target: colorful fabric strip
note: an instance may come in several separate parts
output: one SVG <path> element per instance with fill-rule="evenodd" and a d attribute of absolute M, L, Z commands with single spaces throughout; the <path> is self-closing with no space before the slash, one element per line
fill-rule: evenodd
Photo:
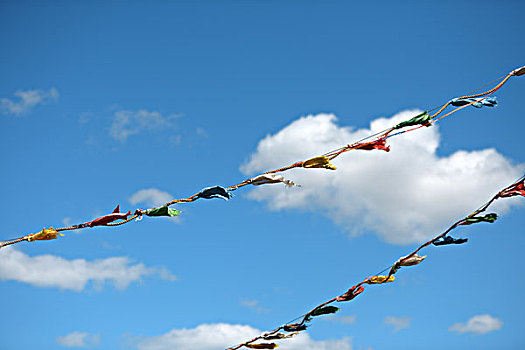
<path fill-rule="evenodd" d="M 465 98 L 455 98 L 450 101 L 450 104 L 454 106 L 463 106 L 467 105 L 471 103 L 473 107 L 480 108 L 484 106 L 487 107 L 493 107 L 497 106 L 497 101 L 496 97 L 488 97 L 483 99 Z"/>

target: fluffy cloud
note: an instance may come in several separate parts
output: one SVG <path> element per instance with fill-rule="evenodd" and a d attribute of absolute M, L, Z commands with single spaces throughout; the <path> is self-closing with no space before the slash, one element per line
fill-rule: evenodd
<path fill-rule="evenodd" d="M 191 329 L 174 329 L 163 335 L 152 337 L 143 337 L 137 341 L 136 346 L 139 350 L 162 350 L 174 349 L 197 350 L 220 349 L 235 345 L 252 338 L 262 333 L 261 331 L 246 325 L 235 325 L 220 323 L 216 324 L 203 324 Z M 279 341 L 280 345 L 289 350 L 351 350 L 352 346 L 349 337 L 335 340 L 316 341 L 310 338 L 308 334 L 303 333 L 293 338 Z"/>
<path fill-rule="evenodd" d="M 402 317 L 386 316 L 385 319 L 384 323 L 387 325 L 391 326 L 395 329 L 392 331 L 397 332 L 403 329 L 411 327 L 410 326 L 410 318 L 406 317 Z"/>
<path fill-rule="evenodd" d="M 457 323 L 448 328 L 450 331 L 454 331 L 460 333 L 472 333 L 481 335 L 489 332 L 501 329 L 503 325 L 503 320 L 493 317 L 488 314 L 482 315 L 477 315 L 469 319 L 466 323 L 467 324 Z"/>
<path fill-rule="evenodd" d="M 30 284 L 39 287 L 54 287 L 77 291 L 81 291 L 85 289 L 89 282 L 92 282 L 95 289 L 100 290 L 105 283 L 110 283 L 118 289 L 126 289 L 130 283 L 140 281 L 142 277 L 155 275 L 162 279 L 175 281 L 176 277 L 163 267 L 146 267 L 143 263 L 133 264 L 128 257 L 113 257 L 91 261 L 83 259 L 68 260 L 54 255 L 43 255 L 31 257 L 11 247 L 0 249 L 0 280 L 14 280 Z"/>
<path fill-rule="evenodd" d="M 285 176 L 304 187 L 287 189 L 280 186 L 262 186 L 251 191 L 248 197 L 260 201 L 265 201 L 273 211 L 292 208 L 322 212 L 355 235 L 367 230 L 372 230 L 385 240 L 392 243 L 403 244 L 422 241 L 436 235 L 453 221 L 477 208 L 496 192 L 520 176 L 524 165 L 516 165 L 493 149 L 474 151 L 459 150 L 448 156 L 441 156 L 436 153 L 441 139 L 437 125 L 389 139 L 391 152 L 355 150 L 347 153 L 331 161 L 338 169 L 334 171 L 322 169 L 292 169 Z M 342 146 L 390 127 L 419 113 L 418 109 L 399 113 L 390 118 L 380 118 L 372 121 L 369 128 L 355 130 L 350 127 L 337 126 L 337 117 L 331 114 L 310 115 L 300 118 L 273 135 L 269 135 L 259 142 L 256 152 L 252 154 L 250 160 L 241 166 L 241 171 L 246 174 L 252 174 L 283 166 Z M 501 212 L 517 201 L 510 199 L 495 203 L 494 208 Z"/>
<path fill-rule="evenodd" d="M 3 114 L 8 114 L 19 115 L 24 114 L 28 112 L 33 108 L 39 104 L 46 103 L 51 101 L 55 101 L 58 99 L 59 95 L 58 91 L 52 87 L 51 89 L 47 91 L 38 89 L 34 90 L 17 91 L 13 94 L 18 98 L 18 101 L 14 101 L 6 98 L 0 98 L 0 112 Z"/>
<path fill-rule="evenodd" d="M 119 141 L 125 142 L 129 136 L 133 135 L 146 130 L 150 131 L 171 126 L 170 120 L 178 116 L 173 114 L 164 117 L 161 113 L 154 111 L 141 110 L 135 111 L 123 110 L 115 112 L 112 124 L 110 128 L 110 135 L 115 139 Z"/>
<path fill-rule="evenodd" d="M 154 207 L 162 205 L 172 200 L 173 198 L 169 193 L 161 191 L 157 189 L 153 188 L 143 189 L 136 192 L 129 198 L 129 202 L 134 205 L 141 203 L 145 203 L 146 205 Z"/>
<path fill-rule="evenodd" d="M 75 331 L 71 333 L 64 336 L 60 336 L 56 338 L 58 344 L 64 347 L 71 347 L 90 348 L 98 346 L 100 342 L 100 335 L 97 334 L 93 335 L 89 335 L 88 333 Z"/>

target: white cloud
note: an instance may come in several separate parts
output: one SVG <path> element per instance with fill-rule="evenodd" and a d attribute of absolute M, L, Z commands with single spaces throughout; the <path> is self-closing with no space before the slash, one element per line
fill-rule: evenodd
<path fill-rule="evenodd" d="M 104 259 L 98 259 L 90 262 L 83 259 L 68 260 L 54 255 L 43 255 L 31 257 L 11 247 L 7 247 L 0 250 L 0 280 L 13 280 L 30 284 L 39 287 L 54 287 L 77 291 L 83 291 L 90 281 L 96 290 L 100 290 L 105 283 L 113 284 L 117 289 L 125 289 L 133 282 L 141 281 L 142 277 L 155 275 L 164 280 L 173 280 L 177 279 L 164 267 L 146 267 L 143 263 L 133 264 L 128 257 L 112 257 Z"/>
<path fill-rule="evenodd" d="M 3 114 L 8 114 L 19 115 L 24 114 L 28 112 L 37 105 L 57 100 L 59 96 L 58 92 L 55 88 L 51 88 L 51 89 L 47 91 L 39 89 L 33 90 L 17 91 L 13 94 L 18 98 L 18 101 L 14 101 L 6 98 L 0 98 L 0 112 Z"/>
<path fill-rule="evenodd" d="M 154 207 L 162 205 L 172 200 L 174 198 L 169 193 L 153 188 L 143 189 L 136 192 L 129 198 L 129 202 L 134 205 L 141 203 L 145 203 L 146 205 Z"/>
<path fill-rule="evenodd" d="M 115 139 L 119 141 L 125 142 L 129 136 L 134 135 L 146 130 L 150 131 L 172 126 L 170 120 L 179 117 L 175 114 L 164 116 L 160 113 L 155 111 L 140 110 L 136 111 L 122 110 L 115 112 L 112 124 L 110 128 L 110 135 Z"/>
<path fill-rule="evenodd" d="M 457 323 L 448 328 L 450 331 L 454 331 L 460 333 L 472 333 L 481 335 L 489 332 L 501 329 L 503 325 L 503 321 L 501 319 L 493 317 L 488 314 L 481 315 L 477 315 L 469 319 L 466 324 Z"/>
<path fill-rule="evenodd" d="M 58 344 L 64 347 L 71 347 L 90 348 L 98 346 L 100 342 L 100 334 L 89 335 L 88 333 L 75 331 L 71 333 L 64 336 L 60 336 L 56 338 Z"/>
<path fill-rule="evenodd" d="M 392 243 L 403 244 L 422 241 L 436 235 L 457 219 L 471 212 L 485 202 L 496 192 L 520 176 L 524 166 L 516 166 L 492 148 L 478 151 L 458 151 L 448 156 L 441 156 L 436 153 L 440 142 L 439 126 L 433 126 L 388 139 L 391 152 L 357 150 L 346 153 L 331 161 L 338 169 L 334 171 L 322 169 L 293 169 L 285 176 L 304 187 L 287 189 L 280 186 L 261 186 L 251 191 L 247 196 L 259 201 L 266 201 L 271 209 L 277 210 L 294 208 L 322 212 L 355 235 L 371 229 L 385 240 Z M 241 166 L 241 171 L 246 174 L 253 174 L 280 167 L 342 146 L 385 129 L 417 114 L 417 110 L 400 112 L 391 118 L 380 118 L 372 121 L 369 128 L 356 130 L 350 127 L 337 126 L 337 117 L 331 114 L 312 115 L 300 118 L 273 135 L 269 135 L 259 142 L 256 152 L 252 154 L 250 160 Z M 492 206 L 502 212 L 509 208 L 514 199 L 497 202 Z"/>
<path fill-rule="evenodd" d="M 385 319 L 384 323 L 387 325 L 391 326 L 395 329 L 392 331 L 397 332 L 403 329 L 411 327 L 410 326 L 410 318 L 406 317 L 402 317 L 386 316 Z"/>
<path fill-rule="evenodd" d="M 236 345 L 252 338 L 262 333 L 261 331 L 246 325 L 234 325 L 222 323 L 216 324 L 203 324 L 191 329 L 174 329 L 163 335 L 151 337 L 143 337 L 138 339 L 136 346 L 139 350 L 162 350 L 167 349 L 204 350 L 225 348 Z M 345 337 L 341 339 L 334 340 L 316 341 L 310 338 L 308 334 L 304 332 L 291 339 L 285 339 L 278 342 L 282 347 L 291 350 L 351 350 L 352 346 L 349 338 Z"/>

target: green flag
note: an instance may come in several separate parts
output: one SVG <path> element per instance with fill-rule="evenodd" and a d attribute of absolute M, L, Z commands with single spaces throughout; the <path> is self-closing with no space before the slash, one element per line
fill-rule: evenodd
<path fill-rule="evenodd" d="M 459 225 L 470 225 L 476 223 L 482 222 L 486 222 L 493 223 L 498 217 L 496 213 L 490 213 L 483 216 L 476 216 L 467 218 Z"/>
<path fill-rule="evenodd" d="M 144 210 L 144 214 L 148 216 L 164 216 L 173 217 L 177 216 L 182 212 L 180 211 L 169 207 L 165 205 L 160 207 Z"/>
<path fill-rule="evenodd" d="M 326 306 L 318 309 L 316 309 L 309 315 L 314 316 L 318 316 L 327 314 L 331 314 L 336 312 L 341 309 L 337 308 L 339 307 L 331 306 Z"/>
<path fill-rule="evenodd" d="M 426 126 L 430 126 L 429 122 L 431 121 L 431 117 L 426 110 L 424 112 L 410 119 L 400 123 L 395 126 L 394 129 L 399 129 L 408 126 L 419 125 L 423 125 L 427 124 L 429 125 Z"/>

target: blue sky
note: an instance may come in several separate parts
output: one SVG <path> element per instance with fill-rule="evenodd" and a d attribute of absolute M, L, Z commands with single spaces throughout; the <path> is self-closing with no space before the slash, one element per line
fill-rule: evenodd
<path fill-rule="evenodd" d="M 160 199 L 188 197 L 206 186 L 231 185 L 270 167 L 286 165 L 355 141 L 356 137 L 467 92 L 525 64 L 522 41 L 524 2 L 376 2 L 372 5 L 336 1 L 170 2 L 0 2 L 0 126 L 3 165 L 0 240 L 15 238 L 47 227 L 81 223 L 112 211 L 118 203 L 123 211 L 152 205 Z M 82 349 L 211 349 L 238 344 L 259 331 L 269 330 L 305 312 L 388 265 L 458 219 L 467 215 L 525 171 L 521 122 L 525 78 L 513 77 L 497 94 L 498 108 L 466 108 L 432 127 L 391 139 L 392 152 L 350 152 L 335 160 L 336 172 L 303 169 L 284 174 L 304 187 L 287 189 L 280 185 L 240 189 L 230 201 L 213 200 L 175 206 L 183 212 L 178 220 L 151 217 L 117 228 L 86 229 L 49 242 L 22 243 L 0 252 L 0 293 L 3 303 L 0 349 Z M 282 349 L 388 349 L 406 347 L 463 349 L 522 348 L 523 281 L 517 270 L 525 240 L 522 234 L 523 198 L 503 200 L 494 207 L 502 217 L 496 223 L 475 225 L 457 230 L 456 236 L 469 236 L 468 245 L 429 248 L 424 263 L 400 271 L 392 284 L 367 288 L 355 301 L 343 304 L 335 318 L 316 319 L 305 335 L 281 344 Z"/>

